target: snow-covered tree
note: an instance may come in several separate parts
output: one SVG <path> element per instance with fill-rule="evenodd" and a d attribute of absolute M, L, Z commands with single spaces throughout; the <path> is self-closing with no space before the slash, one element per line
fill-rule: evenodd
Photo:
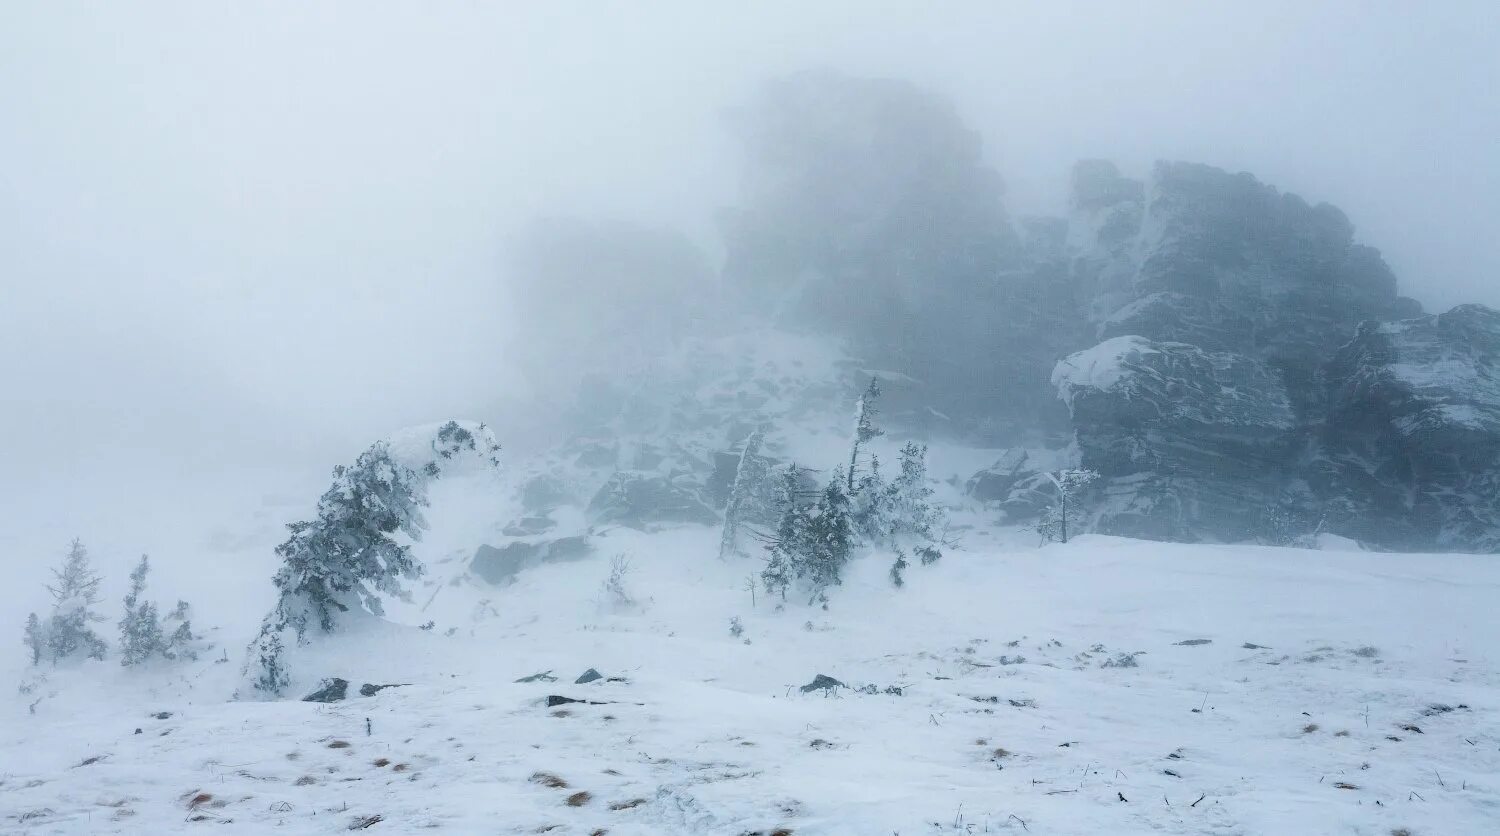
<path fill-rule="evenodd" d="M 92 625 L 106 620 L 91 609 L 99 602 L 98 589 L 101 579 L 93 572 L 86 548 L 81 541 L 74 539 L 61 568 L 53 571 L 55 585 L 47 586 L 54 599 L 54 608 L 46 632 L 48 640 L 48 654 L 53 663 L 83 655 L 96 660 L 104 659 L 108 645 L 93 631 Z"/>
<path fill-rule="evenodd" d="M 1077 494 L 1100 476 L 1098 472 L 1086 469 L 1067 469 L 1045 475 L 1055 488 L 1055 498 L 1038 523 L 1037 529 L 1044 543 L 1054 541 L 1068 543 L 1070 535 L 1070 522 L 1077 513 Z"/>
<path fill-rule="evenodd" d="M 384 614 L 381 596 L 406 597 L 405 583 L 422 575 L 423 567 L 412 555 L 409 541 L 419 541 L 427 525 L 422 510 L 428 504 L 426 488 L 455 458 L 477 457 L 487 466 L 496 466 L 498 447 L 482 424 L 473 431 L 453 421 L 402 439 L 402 457 L 394 455 L 391 442 L 377 442 L 360 455 L 352 467 L 335 467 L 331 486 L 318 501 L 316 519 L 289 523 L 290 537 L 275 549 L 284 562 L 273 579 L 279 598 L 247 652 L 246 675 L 254 689 L 274 696 L 290 681 L 283 656 L 288 634 L 304 645 L 310 632 L 332 633 L 346 614 L 364 612 L 378 617 Z"/>
<path fill-rule="evenodd" d="M 763 430 L 757 427 L 746 440 L 736 470 L 734 480 L 726 507 L 724 524 L 720 547 L 720 559 L 727 559 L 732 556 L 745 556 L 740 544 L 742 531 L 749 506 L 755 502 L 758 491 L 767 474 L 766 462 L 759 453 L 765 436 Z"/>
<path fill-rule="evenodd" d="M 27 618 L 25 629 L 24 642 L 30 654 L 32 666 L 39 665 L 48 649 L 49 643 L 43 624 L 34 611 Z"/>
<path fill-rule="evenodd" d="M 901 450 L 900 472 L 889 486 L 888 512 L 889 518 L 888 529 L 892 540 L 899 544 L 912 544 L 925 566 L 941 556 L 936 547 L 944 517 L 943 511 L 932 502 L 933 490 L 929 483 L 926 462 L 927 446 L 909 441 Z"/>
<path fill-rule="evenodd" d="M 873 375 L 868 386 L 858 400 L 856 406 L 853 440 L 851 445 L 849 465 L 845 495 L 850 497 L 855 493 L 858 464 L 862 449 L 873 439 L 883 435 L 882 431 L 875 426 L 874 420 L 878 412 L 876 403 L 881 393 L 877 379 Z"/>
<path fill-rule="evenodd" d="M 849 500 L 844 488 L 845 478 L 841 468 L 837 469 L 807 516 L 805 539 L 806 544 L 802 563 L 797 574 L 808 582 L 814 593 L 814 600 L 823 595 L 827 588 L 841 583 L 843 569 L 850 558 L 854 543 L 854 534 L 850 517 Z"/>
<path fill-rule="evenodd" d="M 796 568 L 803 561 L 807 523 L 806 512 L 801 501 L 801 478 L 795 464 L 790 464 L 784 469 L 780 478 L 780 515 L 776 531 L 765 540 L 768 553 L 767 565 L 761 574 L 762 584 L 769 594 L 780 594 L 784 601 L 787 589 L 796 576 Z"/>
<path fill-rule="evenodd" d="M 898 588 L 903 587 L 905 582 L 904 577 L 904 571 L 908 565 L 904 551 L 899 548 L 895 549 L 896 558 L 890 570 L 890 578 L 893 585 Z"/>
<path fill-rule="evenodd" d="M 179 600 L 172 612 L 165 616 L 162 622 L 165 639 L 164 655 L 171 659 L 181 658 L 195 661 L 203 652 L 212 647 L 211 643 L 205 641 L 202 636 L 193 632 L 191 606 L 185 601 Z"/>
<path fill-rule="evenodd" d="M 857 480 L 854 491 L 850 496 L 851 518 L 856 534 L 861 541 L 874 545 L 884 544 L 890 541 L 893 533 L 892 524 L 891 486 L 885 483 L 880 470 L 879 457 L 871 453 L 869 469 Z"/>
<path fill-rule="evenodd" d="M 166 649 L 156 606 L 153 602 L 141 599 L 150 567 L 148 556 L 143 556 L 131 574 L 129 590 L 124 599 L 124 615 L 119 623 L 121 664 L 127 666 L 137 665 L 159 655 L 163 655 Z"/>

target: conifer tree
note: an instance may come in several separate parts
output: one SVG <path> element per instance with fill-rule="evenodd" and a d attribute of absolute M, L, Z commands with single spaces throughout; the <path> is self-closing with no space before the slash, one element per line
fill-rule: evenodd
<path fill-rule="evenodd" d="M 851 448 L 845 495 L 850 496 L 854 494 L 856 489 L 856 473 L 862 448 L 875 438 L 884 434 L 874 425 L 874 419 L 878 412 L 876 403 L 881 393 L 877 379 L 872 375 L 869 385 L 857 402 L 853 440 Z"/>
<path fill-rule="evenodd" d="M 1056 541 L 1066 544 L 1070 538 L 1070 523 L 1077 514 L 1076 496 L 1086 486 L 1100 477 L 1098 472 L 1086 469 L 1069 469 L 1045 474 L 1054 486 L 1056 491 L 1054 502 L 1043 515 L 1036 527 L 1044 542 Z"/>
<path fill-rule="evenodd" d="M 808 517 L 806 525 L 806 547 L 803 572 L 798 573 L 808 581 L 814 593 L 813 601 L 825 593 L 826 588 L 841 584 L 842 572 L 850 557 L 854 540 L 847 495 L 844 488 L 845 476 L 841 468 L 837 468 Z"/>
<path fill-rule="evenodd" d="M 124 615 L 119 623 L 121 664 L 125 666 L 137 665 L 157 655 L 165 655 L 166 649 L 155 603 L 141 599 L 150 567 L 148 558 L 143 556 L 130 576 L 130 588 L 124 600 Z"/>
<path fill-rule="evenodd" d="M 298 644 L 306 644 L 309 632 L 332 633 L 346 614 L 364 612 L 378 617 L 384 614 L 381 595 L 406 598 L 406 581 L 420 577 L 424 569 L 398 535 L 418 542 L 427 526 L 422 510 L 427 506 L 427 484 L 460 458 L 478 459 L 484 467 L 498 466 L 498 446 L 482 423 L 473 431 L 452 420 L 439 427 L 427 443 L 433 458 L 411 468 L 395 458 L 388 442 L 377 442 L 359 456 L 352 467 L 335 467 L 333 483 L 318 501 L 316 519 L 289 523 L 289 538 L 275 549 L 284 562 L 273 579 L 279 598 L 247 652 L 245 677 L 254 690 L 270 696 L 280 695 L 290 680 L 285 660 L 286 635 L 294 635 Z M 185 640 L 192 634 L 185 617 L 175 633 Z"/>
<path fill-rule="evenodd" d="M 53 570 L 55 584 L 47 587 L 54 599 L 54 609 L 47 628 L 48 654 L 54 663 L 81 655 L 98 660 L 103 660 L 108 646 L 93 630 L 92 625 L 106 620 L 91 609 L 99 602 L 98 589 L 101 579 L 93 572 L 87 551 L 80 540 L 74 539 L 61 569 Z"/>
<path fill-rule="evenodd" d="M 938 530 L 943 518 L 943 512 L 933 504 L 931 497 L 934 492 L 928 482 L 926 463 L 927 446 L 909 441 L 901 450 L 900 472 L 889 487 L 890 536 L 897 541 L 921 543 L 929 550 L 938 537 Z M 923 564 L 933 562 L 924 558 Z"/>
<path fill-rule="evenodd" d="M 213 645 L 203 641 L 203 637 L 193 632 L 191 621 L 192 615 L 190 606 L 186 601 L 178 600 L 175 609 L 163 619 L 163 633 L 165 637 L 164 655 L 171 659 L 183 658 L 196 661 L 202 651 Z"/>
<path fill-rule="evenodd" d="M 895 587 L 900 588 L 904 586 L 904 571 L 908 565 L 904 552 L 899 547 L 895 549 L 896 558 L 890 570 L 890 578 L 892 583 Z"/>
<path fill-rule="evenodd" d="M 720 559 L 727 559 L 731 556 L 744 554 L 740 547 L 741 530 L 745 523 L 746 512 L 766 474 L 766 464 L 760 453 L 764 435 L 763 430 L 757 427 L 747 438 L 737 466 L 734 480 L 726 507 L 724 524 L 720 547 Z"/>
<path fill-rule="evenodd" d="M 776 531 L 767 541 L 768 559 L 766 567 L 762 572 L 762 586 L 770 593 L 779 593 L 784 601 L 787 589 L 793 579 L 801 574 L 800 569 L 805 559 L 807 526 L 806 513 L 802 506 L 800 494 L 800 477 L 795 464 L 790 464 L 784 470 L 780 479 L 780 515 Z"/>
<path fill-rule="evenodd" d="M 31 662 L 33 666 L 39 665 L 47 650 L 48 642 L 42 623 L 35 612 L 29 614 L 26 622 L 24 642 L 31 656 Z"/>

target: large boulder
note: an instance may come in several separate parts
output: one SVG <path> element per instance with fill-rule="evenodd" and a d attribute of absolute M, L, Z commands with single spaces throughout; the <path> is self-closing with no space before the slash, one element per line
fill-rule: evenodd
<path fill-rule="evenodd" d="M 592 553 L 593 548 L 587 537 L 579 535 L 538 542 L 516 541 L 501 547 L 481 545 L 476 551 L 471 563 L 471 570 L 482 579 L 489 583 L 499 585 L 511 583 L 522 570 L 548 563 L 564 562 L 584 559 Z"/>
<path fill-rule="evenodd" d="M 1033 459 L 1030 452 L 1021 448 L 1014 448 L 1007 451 L 990 466 L 975 473 L 966 483 L 965 492 L 969 497 L 1001 511 L 1006 522 L 1012 523 L 1035 518 L 1052 502 L 1052 484 L 1045 474 L 1046 467 Z"/>
<path fill-rule="evenodd" d="M 1366 323 L 1328 366 L 1330 408 L 1324 432 L 1323 452 L 1313 476 L 1326 500 L 1332 531 L 1392 548 L 1500 551 L 1500 363 L 1500 312 L 1478 305 L 1464 305 L 1444 314 L 1388 323 Z"/>
<path fill-rule="evenodd" d="M 682 483 L 658 472 L 621 471 L 614 474 L 598 491 L 589 504 L 588 511 L 594 524 L 613 524 L 645 530 L 668 524 L 716 524 L 720 517 L 700 497 L 698 486 Z"/>
<path fill-rule="evenodd" d="M 1191 345 L 1126 336 L 1113 339 L 1060 361 L 1052 379 L 1071 415 L 1082 466 L 1102 474 L 1095 530 L 1121 535 L 1166 540 L 1243 540 L 1253 538 L 1265 525 L 1265 509 L 1282 495 L 1296 428 L 1291 401 L 1277 374 L 1256 359 L 1226 352 L 1210 352 Z"/>

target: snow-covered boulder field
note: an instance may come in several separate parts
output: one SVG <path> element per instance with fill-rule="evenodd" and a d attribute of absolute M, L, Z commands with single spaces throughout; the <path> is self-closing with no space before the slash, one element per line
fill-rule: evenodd
<path fill-rule="evenodd" d="M 32 834 L 257 833 L 716 834 L 1363 834 L 1486 834 L 1500 830 L 1500 569 L 1493 557 L 1162 544 L 1092 536 L 1038 550 L 980 530 L 934 565 L 911 568 L 904 589 L 893 590 L 876 555 L 856 560 L 827 610 L 751 595 L 744 582 L 760 561 L 718 561 L 718 530 L 691 526 L 648 533 L 616 527 L 597 539 L 593 557 L 525 569 L 510 586 L 446 585 L 424 613 L 422 601 L 314 645 L 297 657 L 297 695 L 312 693 L 323 676 L 349 680 L 343 701 L 230 702 L 239 660 L 141 672 L 108 665 L 50 672 L 32 695 L 7 695 L 0 725 L 0 832 Z M 843 685 L 803 691 L 821 673 Z M 604 583 L 625 555 L 623 582 Z M 362 684 L 400 684 L 360 697 Z M 576 684 L 590 668 L 602 677 Z"/>

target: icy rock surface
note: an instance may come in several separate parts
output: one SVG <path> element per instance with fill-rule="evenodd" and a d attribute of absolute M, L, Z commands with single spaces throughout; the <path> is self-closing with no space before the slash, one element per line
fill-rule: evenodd
<path fill-rule="evenodd" d="M 1478 305 L 1464 305 L 1440 315 L 1389 323 L 1365 325 L 1328 367 L 1331 407 L 1316 478 L 1333 501 L 1337 532 L 1392 547 L 1500 551 L 1500 403 L 1500 312 Z"/>
<path fill-rule="evenodd" d="M 1238 354 L 1208 351 L 1182 343 L 1154 342 L 1138 337 L 1119 337 L 1060 361 L 1052 379 L 1072 413 L 1082 466 L 1109 475 L 1095 523 L 1099 531 L 1155 539 L 1247 539 L 1260 529 L 1267 497 L 1276 496 L 1287 459 L 1288 438 L 1295 425 L 1291 403 L 1277 375 L 1260 362 Z"/>

